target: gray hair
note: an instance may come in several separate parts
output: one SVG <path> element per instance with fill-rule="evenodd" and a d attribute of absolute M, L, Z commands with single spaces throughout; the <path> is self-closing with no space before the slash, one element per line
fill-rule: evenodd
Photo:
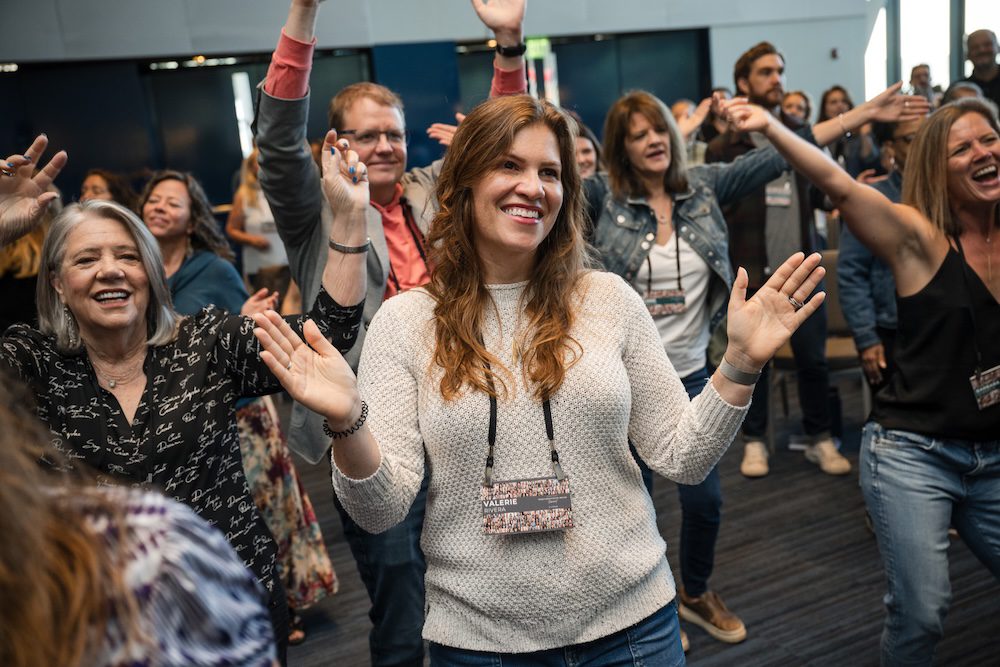
<path fill-rule="evenodd" d="M 36 300 L 40 331 L 55 336 L 57 349 L 65 353 L 79 352 L 82 347 L 75 318 L 62 303 L 52 283 L 52 277 L 60 272 L 66 249 L 66 240 L 71 230 L 90 219 L 100 218 L 118 221 L 123 224 L 135 241 L 149 284 L 149 302 L 146 313 L 148 346 L 159 346 L 175 341 L 181 317 L 173 308 L 162 259 L 157 241 L 145 225 L 132 211 L 114 202 L 92 200 L 67 206 L 52 223 L 42 249 L 36 292 Z"/>

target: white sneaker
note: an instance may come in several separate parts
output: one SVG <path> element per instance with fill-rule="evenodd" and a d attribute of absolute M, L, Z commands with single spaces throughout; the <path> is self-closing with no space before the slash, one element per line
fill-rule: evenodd
<path fill-rule="evenodd" d="M 758 478 L 766 476 L 769 472 L 768 457 L 768 453 L 766 445 L 760 441 L 746 441 L 744 448 L 744 454 L 740 467 L 740 471 L 745 477 L 752 478 Z"/>
<path fill-rule="evenodd" d="M 830 475 L 847 475 L 851 470 L 851 464 L 844 456 L 840 454 L 832 440 L 826 439 L 808 447 L 805 451 L 805 456 L 807 460 L 818 465 L 823 472 Z"/>

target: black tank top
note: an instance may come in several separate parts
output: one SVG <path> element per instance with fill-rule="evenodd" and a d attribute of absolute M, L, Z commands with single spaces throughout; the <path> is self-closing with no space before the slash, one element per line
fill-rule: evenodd
<path fill-rule="evenodd" d="M 886 428 L 905 430 L 934 437 L 980 441 L 1000 439 L 1000 404 L 979 410 L 969 379 L 977 369 L 976 340 L 982 356 L 981 371 L 1000 365 L 1000 306 L 975 272 L 954 248 L 950 247 L 942 265 L 927 286 L 913 296 L 897 297 L 898 325 L 895 355 L 896 369 L 888 385 L 876 394 L 871 418 Z"/>

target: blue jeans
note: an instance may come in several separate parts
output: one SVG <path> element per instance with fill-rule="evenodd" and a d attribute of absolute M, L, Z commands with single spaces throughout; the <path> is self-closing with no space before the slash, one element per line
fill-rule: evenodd
<path fill-rule="evenodd" d="M 430 643 L 430 667 L 625 667 L 636 666 L 659 667 L 684 667 L 685 659 L 681 644 L 676 601 L 672 601 L 649 617 L 630 627 L 594 641 L 560 648 L 520 654 L 483 652 L 454 648 Z"/>
<path fill-rule="evenodd" d="M 974 442 L 938 439 L 909 432 L 885 429 L 875 422 L 868 422 L 863 431 L 861 481 L 867 507 L 871 515 L 885 568 L 888 590 L 885 599 L 887 614 L 881 642 L 881 665 L 932 665 L 934 649 L 941 636 L 951 597 L 948 563 L 948 527 L 953 524 L 969 548 L 994 576 L 1000 579 L 1000 440 Z"/>
<path fill-rule="evenodd" d="M 699 597 L 707 591 L 714 564 L 714 551 L 720 526 L 722 500 L 720 478 L 716 465 L 703 482 L 696 485 L 677 484 L 682 514 L 679 551 L 681 578 L 685 593 L 692 597 Z M 710 376 L 705 368 L 681 379 L 690 398 L 697 396 L 708 382 Z M 653 475 L 651 469 L 636 456 L 647 490 L 652 495 Z"/>
<path fill-rule="evenodd" d="M 832 429 L 828 395 L 829 370 L 825 355 L 827 335 L 827 316 L 824 304 L 792 334 L 790 341 L 797 370 L 797 385 L 799 401 L 803 415 L 803 428 L 806 435 L 814 442 L 830 437 Z M 766 436 L 770 395 L 770 364 L 766 364 L 753 392 L 752 402 L 742 426 L 742 431 L 746 439 L 763 440 Z M 816 291 L 824 289 L 822 281 Z M 747 298 L 753 294 L 748 291 Z"/>
<path fill-rule="evenodd" d="M 361 529 L 346 512 L 335 496 L 334 503 L 341 517 L 346 538 L 371 602 L 369 616 L 373 624 L 369 639 L 372 667 L 405 666 L 422 667 L 424 655 L 422 632 L 424 620 L 424 577 L 426 565 L 420 545 L 420 539 L 425 510 L 428 480 L 427 475 L 406 517 L 402 522 L 382 533 L 372 534 Z"/>

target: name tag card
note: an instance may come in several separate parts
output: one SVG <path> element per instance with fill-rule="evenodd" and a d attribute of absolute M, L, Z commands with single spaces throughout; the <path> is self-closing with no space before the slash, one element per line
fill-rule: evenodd
<path fill-rule="evenodd" d="M 982 410 L 995 405 L 1000 404 L 1000 366 L 996 366 L 992 368 L 977 374 L 970 377 L 970 380 L 979 409 Z"/>
<path fill-rule="evenodd" d="M 490 486 L 481 486 L 481 497 L 483 512 L 483 533 L 488 534 L 508 534 L 531 533 L 564 530 L 573 527 L 569 482 L 568 478 L 561 480 L 553 477 L 521 480 L 500 481 Z"/>
<path fill-rule="evenodd" d="M 666 290 L 654 290 L 647 292 L 644 298 L 645 303 L 648 310 L 653 317 L 679 314 L 685 312 L 686 308 L 685 298 L 685 291 L 682 289 L 668 289 Z"/>
<path fill-rule="evenodd" d="M 785 176 L 783 181 L 776 182 L 772 182 L 767 185 L 765 189 L 765 196 L 766 206 L 787 208 L 791 206 L 792 198 L 791 183 Z"/>

